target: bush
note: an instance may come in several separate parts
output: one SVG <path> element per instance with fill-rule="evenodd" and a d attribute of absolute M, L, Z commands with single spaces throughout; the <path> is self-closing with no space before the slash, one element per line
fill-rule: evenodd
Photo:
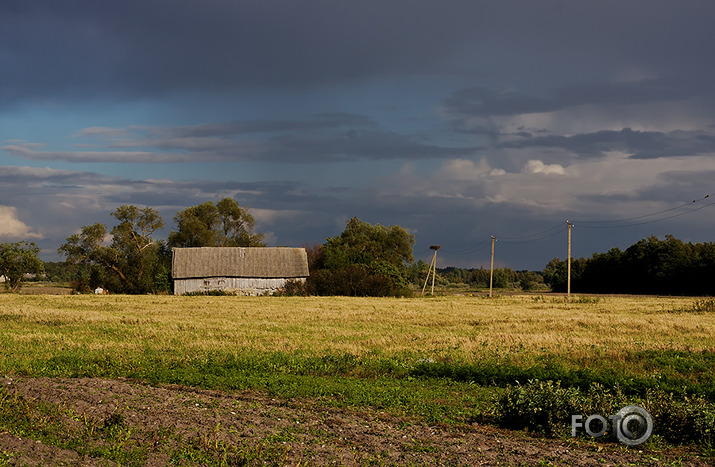
<path fill-rule="evenodd" d="M 529 380 L 526 385 L 508 386 L 503 394 L 493 400 L 493 410 L 497 420 L 502 427 L 517 429 L 526 429 L 551 435 L 563 429 L 570 421 L 573 414 L 581 413 L 581 408 L 585 405 L 578 389 L 574 388 L 562 388 L 559 381 L 551 381 Z"/>
<path fill-rule="evenodd" d="M 284 296 L 309 296 L 308 287 L 306 282 L 295 280 L 288 280 L 285 285 L 283 289 L 277 291 L 275 295 Z"/>
<path fill-rule="evenodd" d="M 654 432 L 672 442 L 677 443 L 699 442 L 711 446 L 715 440 L 715 405 L 701 396 L 685 397 L 681 400 L 676 399 L 672 393 L 666 393 L 649 390 L 643 405 L 653 417 L 654 427 Z"/>
<path fill-rule="evenodd" d="M 583 392 L 576 388 L 562 388 L 560 381 L 551 381 L 529 380 L 526 385 L 509 385 L 504 392 L 493 400 L 492 411 L 497 423 L 506 428 L 519 429 L 526 429 L 551 435 L 566 431 L 570 427 L 572 415 L 579 414 L 586 416 L 597 414 L 606 417 L 616 413 L 622 408 L 632 402 L 627 399 L 619 387 L 609 390 L 596 383 L 592 384 L 587 391 Z M 653 419 L 654 433 L 671 442 L 681 444 L 696 442 L 709 447 L 715 442 L 715 405 L 702 396 L 684 396 L 681 400 L 672 394 L 649 389 L 645 399 L 640 403 L 651 415 Z"/>
<path fill-rule="evenodd" d="M 618 385 L 611 391 L 598 383 L 592 383 L 589 387 L 582 399 L 582 404 L 578 413 L 589 416 L 595 414 L 606 416 L 617 413 L 622 408 L 630 403 Z"/>
<path fill-rule="evenodd" d="M 357 264 L 350 264 L 342 268 L 330 270 L 323 269 L 312 272 L 305 286 L 306 294 L 354 296 L 405 296 L 411 294 L 409 289 L 398 287 L 391 277 L 376 273 L 366 266 Z"/>

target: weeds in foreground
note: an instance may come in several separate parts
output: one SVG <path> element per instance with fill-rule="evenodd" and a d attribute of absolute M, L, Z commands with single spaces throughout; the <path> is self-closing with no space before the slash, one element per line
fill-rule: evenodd
<path fill-rule="evenodd" d="M 632 399 L 625 396 L 618 386 L 610 390 L 594 383 L 587 391 L 581 391 L 575 388 L 563 388 L 559 382 L 550 381 L 530 380 L 525 384 L 510 385 L 500 394 L 494 398 L 491 412 L 497 422 L 506 428 L 526 429 L 551 435 L 568 432 L 572 415 L 580 414 L 586 417 L 596 414 L 605 417 L 616 413 L 624 406 L 635 403 L 643 406 L 653 416 L 654 434 L 672 443 L 679 444 L 699 443 L 706 449 L 715 443 L 715 404 L 699 396 L 677 398 L 671 393 L 649 390 L 645 398 Z"/>

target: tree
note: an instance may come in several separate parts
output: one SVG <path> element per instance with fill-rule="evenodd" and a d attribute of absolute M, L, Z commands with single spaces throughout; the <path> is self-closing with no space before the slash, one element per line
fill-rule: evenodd
<path fill-rule="evenodd" d="M 346 229 L 340 236 L 328 238 L 325 246 L 326 262 L 327 267 L 340 266 L 346 263 L 373 265 L 377 263 L 386 263 L 401 268 L 414 261 L 412 250 L 414 242 L 414 236 L 410 234 L 403 228 L 399 226 L 393 226 L 389 227 L 369 224 L 355 217 L 347 221 Z"/>
<path fill-rule="evenodd" d="M 43 270 L 43 263 L 38 256 L 40 249 L 34 242 L 21 241 L 12 243 L 0 243 L 0 275 L 5 276 L 5 289 L 13 292 L 18 291 L 22 286 L 25 275 L 31 273 L 40 274 Z"/>
<path fill-rule="evenodd" d="M 545 284 L 549 285 L 554 292 L 565 292 L 567 288 L 567 265 L 566 261 L 563 261 L 558 258 L 553 258 L 546 266 L 543 271 L 544 280 Z"/>
<path fill-rule="evenodd" d="M 111 243 L 107 246 L 107 227 L 100 223 L 84 226 L 79 234 L 71 235 L 57 251 L 71 264 L 84 264 L 90 266 L 89 279 L 93 286 L 101 285 L 117 292 L 142 293 L 157 291 L 157 282 L 162 283 L 162 290 L 169 279 L 160 279 L 161 274 L 168 275 L 167 258 L 167 250 L 161 241 L 155 241 L 151 236 L 158 230 L 164 227 L 164 223 L 157 211 L 148 207 L 141 209 L 132 205 L 124 205 L 116 209 L 112 214 L 120 223 L 111 230 Z"/>
<path fill-rule="evenodd" d="M 517 274 L 519 285 L 524 292 L 533 290 L 543 283 L 543 278 L 541 274 L 535 271 L 522 270 L 524 271 L 518 271 Z"/>
<path fill-rule="evenodd" d="M 206 202 L 199 205 L 190 207 L 176 214 L 174 218 L 178 231 L 170 233 L 168 240 L 170 247 L 233 247 L 240 246 L 244 247 L 265 246 L 263 242 L 264 234 L 252 232 L 256 222 L 246 208 L 241 207 L 238 202 L 231 198 L 224 198 L 216 203 Z"/>
<path fill-rule="evenodd" d="M 415 238 L 400 226 L 390 226 L 372 225 L 353 217 L 347 223 L 346 228 L 341 235 L 328 239 L 320 251 L 321 257 L 314 263 L 320 267 L 312 270 L 308 285 L 312 292 L 322 295 L 376 296 L 409 294 L 408 264 L 413 262 L 412 246 Z"/>
<path fill-rule="evenodd" d="M 507 288 L 509 285 L 509 275 L 505 270 L 500 268 L 494 270 L 493 279 L 493 288 Z"/>

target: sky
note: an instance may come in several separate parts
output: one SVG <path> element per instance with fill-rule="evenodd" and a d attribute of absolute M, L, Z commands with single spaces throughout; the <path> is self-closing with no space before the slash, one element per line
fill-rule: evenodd
<path fill-rule="evenodd" d="M 386 226 L 399 225 L 415 235 L 414 257 L 430 262 L 430 245 L 439 245 L 438 266 L 489 267 L 492 236 L 496 237 L 494 265 L 540 271 L 553 257 L 567 257 L 567 222 L 572 222 L 572 256 L 585 257 L 617 247 L 623 249 L 645 237 L 673 235 L 687 242 L 715 242 L 715 149 L 715 5 L 711 0 L 488 1 L 474 0 L 124 0 L 116 3 L 91 0 L 1 0 L 0 5 L 0 242 L 35 241 L 45 261 L 61 260 L 56 249 L 83 226 L 100 222 L 114 227 L 111 212 L 125 203 L 159 210 L 167 226 L 157 236 L 164 239 L 176 226 L 172 217 L 184 208 L 230 196 L 249 209 L 269 246 L 308 246 L 340 234 L 351 217 Z"/>

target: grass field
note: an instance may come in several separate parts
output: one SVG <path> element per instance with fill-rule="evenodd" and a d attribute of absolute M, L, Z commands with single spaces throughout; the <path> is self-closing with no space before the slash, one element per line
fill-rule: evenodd
<path fill-rule="evenodd" d="M 575 297 L 569 302 L 560 297 L 528 296 L 509 296 L 487 299 L 480 297 L 441 297 L 421 299 L 396 299 L 324 297 L 185 297 L 163 296 L 29 296 L 1 294 L 0 315 L 3 356 L 1 364 L 5 371 L 24 371 L 42 374 L 56 370 L 38 368 L 50 358 L 103 359 L 139 363 L 149 355 L 159 355 L 175 363 L 216 355 L 231 356 L 281 354 L 298 358 L 352 357 L 367 366 L 383 360 L 405 368 L 426 360 L 459 364 L 496 360 L 522 367 L 555 362 L 567 368 L 613 369 L 637 376 L 679 375 L 696 382 L 699 375 L 697 365 L 660 365 L 651 358 L 654 354 L 677 355 L 686 360 L 693 354 L 699 359 L 715 350 L 715 313 L 698 310 L 707 299 L 644 297 Z M 120 371 L 109 366 L 104 371 Z"/>
<path fill-rule="evenodd" d="M 67 296 L 0 294 L 0 375 L 126 378 L 223 390 L 260 390 L 273 397 L 304 398 L 339 407 L 369 407 L 440 423 L 464 423 L 485 418 L 494 397 L 507 386 L 533 379 L 561 381 L 562 386 L 586 389 L 597 382 L 607 389 L 618 386 L 626 396 L 638 399 L 655 390 L 681 397 L 696 396 L 715 403 L 715 316 L 712 299 L 657 297 L 572 297 L 571 301 L 548 295 L 503 296 L 492 298 L 462 296 L 400 299 L 388 298 L 292 297 Z"/>

